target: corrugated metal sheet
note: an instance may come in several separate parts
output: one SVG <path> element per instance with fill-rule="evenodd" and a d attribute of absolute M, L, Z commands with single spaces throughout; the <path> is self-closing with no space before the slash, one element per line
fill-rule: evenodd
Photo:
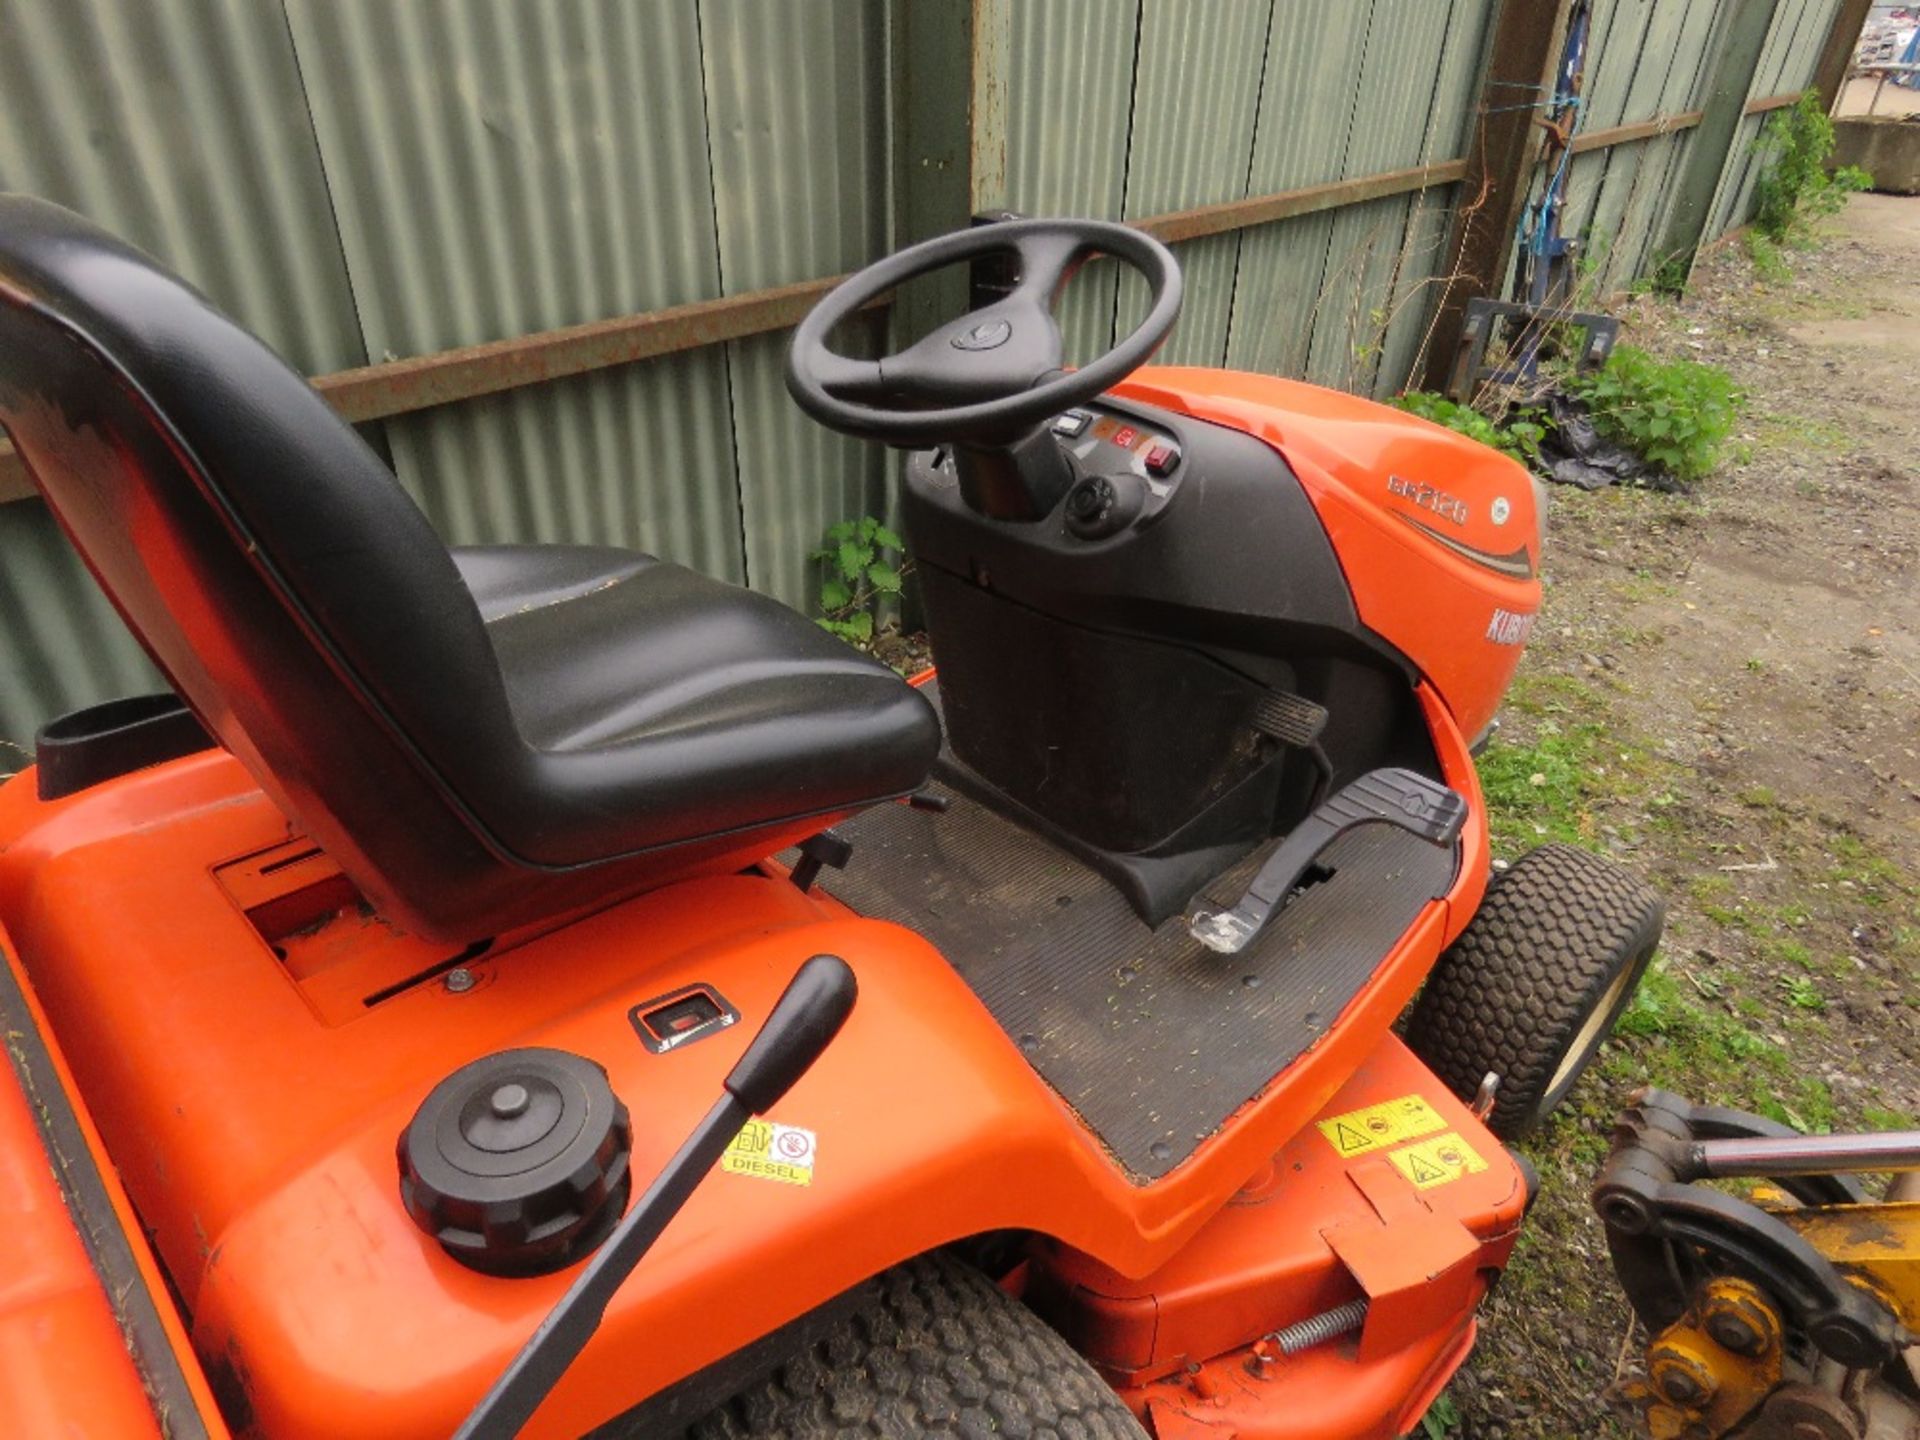
<path fill-rule="evenodd" d="M 1361 176 L 1453 157 L 1460 152 L 1460 123 L 1481 48 L 1485 9 L 1477 3 L 1458 8 L 1483 22 L 1452 24 L 1454 7 L 1425 0 L 1375 0 L 1356 88 L 1361 97 L 1343 165 L 1345 176 Z M 1375 388 L 1394 303 L 1396 277 L 1406 264 L 1415 275 L 1433 259 L 1410 254 L 1426 227 L 1411 224 L 1414 204 L 1431 207 L 1434 197 L 1396 197 L 1337 210 L 1329 234 L 1329 256 L 1307 362 L 1308 378 L 1365 392 Z M 1394 390 L 1404 377 L 1388 375 L 1383 387 Z"/>
<path fill-rule="evenodd" d="M 60 0 L 0 0 L 0 188 L 39 194 L 74 208 L 160 257 L 309 372 L 365 363 L 345 266 L 328 214 L 327 197 L 286 24 L 277 7 L 250 0 Z M 63 710 L 159 683 L 133 642 L 38 504 L 0 506 L 0 741 L 25 744 L 41 720 Z"/>
<path fill-rule="evenodd" d="M 0 0 L 0 184 L 61 198 L 162 255 L 311 373 L 837 273 L 887 248 L 889 219 L 887 0 L 579 0 L 545 7 L 500 0 Z M 1050 0 L 1009 7 L 1007 202 L 1031 214 L 1133 217 L 1455 158 L 1464 150 L 1493 0 Z M 890 460 L 802 420 L 783 392 L 784 335 L 762 337 L 397 418 L 372 433 L 449 540 L 577 541 L 641 546 L 806 604 L 813 590 L 805 553 L 829 520 L 887 505 Z M 1415 363 L 1454 195 L 1437 188 L 1186 244 L 1189 309 L 1167 358 L 1233 364 L 1386 391 Z M 0 738 L 18 739 L 51 711 L 149 682 L 143 662 L 34 505 L 0 508 Z M 1714 7 L 1679 0 L 1601 0 L 1585 122 L 1588 129 L 1691 106 Z M 1582 158 L 1574 217 L 1613 239 L 1613 283 L 1642 266 L 1685 135 Z M 1782 0 L 1754 93 L 1803 84 L 1838 0 Z M 1090 267 L 1066 298 L 1065 330 L 1080 360 L 1109 344 L 1121 300 L 1113 267 Z M 1724 178 L 1715 223 L 1744 213 L 1753 177 L 1743 158 Z"/>
<path fill-rule="evenodd" d="M 886 251 L 888 234 L 885 14 L 880 0 L 822 0 L 799 6 L 784 0 L 703 0 L 700 16 L 722 290 L 730 294 L 851 271 Z M 728 371 L 748 575 L 755 587 L 805 609 L 817 600 L 817 578 L 807 557 L 828 524 L 851 515 L 887 512 L 890 466 L 885 448 L 839 436 L 804 417 L 784 390 L 784 367 L 789 335 L 755 337 L 728 347 Z"/>
<path fill-rule="evenodd" d="M 1822 45 L 1838 11 L 1839 0 L 1779 0 L 1748 94 L 1750 100 L 1796 91 L 1811 83 Z M 1762 169 L 1754 151 L 1768 117 L 1762 114 L 1742 117 L 1711 205 L 1705 238 L 1714 238 L 1745 223 L 1751 214 L 1754 188 Z"/>
<path fill-rule="evenodd" d="M 376 356 L 403 356 L 709 297 L 720 290 L 697 9 L 690 3 L 633 6 L 621 0 L 529 7 L 506 0 L 287 0 L 287 9 L 365 336 Z M 705 350 L 401 417 L 387 425 L 396 470 L 450 542 L 532 541 L 618 544 L 649 550 L 732 579 L 745 578 L 724 354 Z"/>
<path fill-rule="evenodd" d="M 1123 214 L 1132 219 L 1245 197 L 1270 22 L 1271 0 L 1146 0 L 1138 50 Z M 1188 296 L 1180 324 L 1161 355 L 1170 363 L 1220 365 L 1224 356 L 1241 237 L 1228 232 L 1175 247 L 1185 274 Z M 1146 312 L 1146 284 L 1129 272 L 1122 280 L 1116 314 L 1118 331 L 1128 332 Z"/>
<path fill-rule="evenodd" d="M 1686 0 L 1622 0 L 1609 8 L 1610 26 L 1603 35 L 1596 27 L 1597 47 L 1589 64 L 1589 99 L 1579 127 L 1587 132 L 1689 110 L 1714 24 L 1714 8 Z M 1658 202 L 1663 198 L 1678 142 L 1672 137 L 1657 137 L 1578 156 L 1570 176 L 1568 233 L 1582 235 L 1587 245 L 1589 285 L 1597 295 L 1623 287 L 1643 272 Z"/>
<path fill-rule="evenodd" d="M 1140 0 L 1050 0 L 1014 6 L 1007 93 L 1007 198 L 1010 209 L 1037 216 L 1121 217 L 1124 202 L 1133 93 L 1133 64 L 1140 23 Z M 1117 271 L 1111 264 L 1097 264 L 1082 271 L 1063 298 L 1059 316 L 1070 360 L 1080 364 L 1095 357 L 1110 345 Z"/>
<path fill-rule="evenodd" d="M 1267 45 L 1268 58 L 1250 168 L 1250 193 L 1273 193 L 1341 179 L 1354 173 L 1345 165 L 1361 97 L 1358 75 L 1366 50 L 1373 6 L 1364 2 L 1329 7 L 1311 0 L 1275 0 Z M 1327 264 L 1333 213 L 1320 213 L 1261 227 L 1242 235 L 1239 276 L 1229 334 L 1228 363 L 1236 367 L 1294 376 L 1304 375 Z"/>

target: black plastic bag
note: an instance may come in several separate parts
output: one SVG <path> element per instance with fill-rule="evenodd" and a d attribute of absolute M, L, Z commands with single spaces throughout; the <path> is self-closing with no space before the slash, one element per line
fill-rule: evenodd
<path fill-rule="evenodd" d="M 1546 427 L 1539 446 L 1540 465 L 1548 479 L 1592 491 L 1615 484 L 1637 485 L 1666 493 L 1684 493 L 1686 488 L 1665 468 L 1649 462 L 1630 448 L 1599 435 L 1584 401 L 1557 391 L 1546 398 Z"/>

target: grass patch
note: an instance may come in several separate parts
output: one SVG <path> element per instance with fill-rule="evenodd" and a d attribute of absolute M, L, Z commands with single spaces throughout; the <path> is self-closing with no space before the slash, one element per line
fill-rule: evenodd
<path fill-rule="evenodd" d="M 1582 681 L 1563 675 L 1520 677 L 1509 694 L 1507 709 L 1526 721 L 1526 734 L 1498 739 L 1477 761 L 1487 805 L 1493 849 L 1509 857 L 1551 840 L 1593 847 L 1601 840 L 1600 815 L 1607 806 L 1631 801 L 1657 812 L 1667 799 L 1664 771 L 1643 746 L 1622 740 L 1601 694 Z"/>
<path fill-rule="evenodd" d="M 1826 1083 L 1804 1073 L 1786 1047 L 1760 1031 L 1755 1022 L 1769 1016 L 1769 1007 L 1748 996 L 1727 997 L 1713 979 L 1677 972 L 1664 956 L 1649 971 L 1615 1031 L 1620 1041 L 1602 1061 L 1603 1074 L 1626 1084 L 1649 1083 L 1694 1097 L 1711 1094 L 1717 1103 L 1730 1104 L 1812 1133 L 1830 1132 L 1836 1119 L 1833 1097 Z M 1825 1001 L 1803 975 L 1782 982 L 1789 1003 L 1803 1008 L 1824 1007 Z M 1795 982 L 1806 987 L 1810 1005 L 1794 997 Z"/>

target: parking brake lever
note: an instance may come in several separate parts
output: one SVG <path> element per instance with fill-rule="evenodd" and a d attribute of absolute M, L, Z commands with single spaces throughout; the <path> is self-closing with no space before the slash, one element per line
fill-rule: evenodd
<path fill-rule="evenodd" d="M 595 1254 L 455 1435 L 454 1440 L 513 1440 L 596 1332 L 611 1298 L 752 1115 L 763 1114 L 807 1071 L 839 1031 L 853 1008 L 858 989 L 853 970 L 839 957 L 818 954 L 801 965 L 760 1030 L 724 1082 L 723 1095 Z"/>
<path fill-rule="evenodd" d="M 1437 846 L 1451 846 L 1460 833 L 1468 811 L 1465 800 L 1452 789 L 1404 768 L 1383 768 L 1367 773 L 1346 785 L 1301 822 L 1263 864 L 1239 902 L 1226 910 L 1198 901 L 1188 910 L 1188 932 L 1201 944 L 1222 954 L 1235 954 L 1245 949 L 1280 908 L 1317 856 L 1339 836 L 1363 823 L 1390 822 Z"/>

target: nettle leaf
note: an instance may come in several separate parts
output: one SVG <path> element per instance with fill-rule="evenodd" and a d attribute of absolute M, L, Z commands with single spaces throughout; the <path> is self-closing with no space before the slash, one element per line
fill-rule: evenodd
<path fill-rule="evenodd" d="M 903 552 L 906 548 L 904 540 L 894 532 L 883 525 L 876 523 L 870 537 L 873 543 L 883 549 Z"/>
<path fill-rule="evenodd" d="M 847 539 L 838 546 L 837 563 L 842 574 L 850 581 L 857 580 L 874 557 L 871 548 Z"/>
<path fill-rule="evenodd" d="M 869 566 L 866 573 L 868 580 L 876 591 L 888 594 L 898 594 L 902 587 L 902 577 L 895 568 L 885 563 L 877 561 Z"/>
<path fill-rule="evenodd" d="M 843 580 L 831 577 L 823 581 L 820 594 L 820 602 L 823 608 L 830 610 L 838 610 L 850 604 L 853 598 L 851 589 Z"/>
<path fill-rule="evenodd" d="M 847 627 L 842 633 L 852 639 L 864 643 L 870 640 L 874 632 L 874 619 L 871 613 L 861 612 L 842 623 Z"/>
<path fill-rule="evenodd" d="M 829 526 L 825 533 L 825 540 L 830 545 L 849 540 L 853 538 L 856 532 L 855 524 L 851 521 L 841 521 Z"/>

